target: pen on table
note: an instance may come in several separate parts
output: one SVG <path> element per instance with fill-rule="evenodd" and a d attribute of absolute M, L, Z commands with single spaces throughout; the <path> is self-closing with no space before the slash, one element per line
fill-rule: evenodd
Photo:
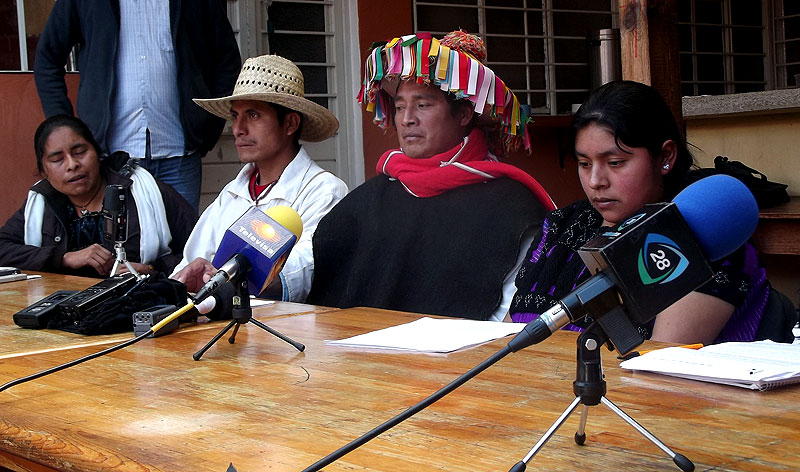
<path fill-rule="evenodd" d="M 627 360 L 636 357 L 640 356 L 649 352 L 659 350 L 665 348 L 659 348 L 655 349 L 646 350 L 638 351 L 633 351 L 623 356 L 617 356 L 618 359 L 623 360 Z M 688 349 L 699 349 L 705 346 L 701 343 L 696 343 L 698 344 L 693 344 L 677 346 L 670 346 L 673 347 L 678 347 Z"/>

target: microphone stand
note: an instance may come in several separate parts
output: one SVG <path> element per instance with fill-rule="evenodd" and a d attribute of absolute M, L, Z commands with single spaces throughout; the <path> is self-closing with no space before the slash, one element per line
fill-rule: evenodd
<path fill-rule="evenodd" d="M 213 337 L 209 343 L 199 350 L 192 356 L 195 361 L 199 361 L 203 354 L 223 336 L 228 331 L 232 328 L 235 328 L 228 340 L 229 344 L 234 344 L 236 335 L 241 325 L 245 324 L 249 322 L 274 335 L 284 341 L 294 346 L 300 352 L 304 351 L 305 346 L 278 332 L 257 320 L 252 318 L 252 307 L 251 309 L 247 280 L 243 273 L 234 277 L 230 282 L 234 288 L 232 318 L 229 324 Z"/>
<path fill-rule="evenodd" d="M 609 341 L 608 336 L 598 322 L 594 322 L 577 338 L 577 366 L 576 379 L 573 383 L 573 390 L 576 396 L 574 400 L 521 461 L 517 463 L 511 468 L 509 472 L 522 472 L 526 470 L 526 465 L 542 448 L 581 403 L 583 407 L 579 425 L 574 437 L 576 444 L 583 445 L 586 439 L 585 428 L 589 407 L 602 403 L 670 457 L 673 461 L 682 471 L 689 472 L 694 470 L 694 464 L 686 457 L 673 451 L 617 406 L 606 397 L 606 384 L 603 374 L 600 353 L 601 347 Z"/>
<path fill-rule="evenodd" d="M 682 470 L 688 472 L 694 470 L 694 464 L 684 456 L 675 453 L 662 443 L 605 397 L 606 385 L 603 376 L 599 348 L 610 340 L 600 321 L 595 321 L 578 337 L 578 365 L 576 379 L 572 386 L 577 397 L 523 461 L 516 464 L 509 472 L 521 472 L 525 470 L 526 464 L 563 423 L 579 404 L 584 403 L 584 410 L 579 431 L 575 436 L 576 443 L 583 445 L 585 438 L 584 429 L 588 406 L 603 403 L 670 456 Z M 316 472 L 431 405 L 511 353 L 515 352 L 542 341 L 550 335 L 550 327 L 544 322 L 530 322 L 522 331 L 497 352 L 428 397 L 307 467 L 301 472 Z M 613 301 L 607 297 L 600 296 L 594 298 L 592 303 L 599 313 L 606 313 L 606 317 L 617 320 L 620 315 L 624 318 L 623 310 L 615 305 L 602 305 Z M 611 323 L 610 327 L 614 328 L 616 337 L 625 342 L 629 342 L 626 331 Z M 589 279 L 599 283 L 600 287 L 606 287 L 601 279 Z M 607 321 L 602 315 L 599 320 Z"/>
<path fill-rule="evenodd" d="M 115 262 L 110 273 L 110 277 L 114 277 L 117 273 L 118 267 L 119 269 L 121 263 L 125 265 L 128 269 L 130 273 L 134 275 L 139 281 L 146 276 L 139 273 L 138 272 L 127 259 L 126 252 L 123 246 L 123 241 L 116 241 L 114 245 L 116 256 Z"/>

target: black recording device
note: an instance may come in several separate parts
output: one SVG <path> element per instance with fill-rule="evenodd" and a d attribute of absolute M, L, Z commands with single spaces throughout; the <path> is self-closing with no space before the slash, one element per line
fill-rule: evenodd
<path fill-rule="evenodd" d="M 88 311 L 106 301 L 120 296 L 133 287 L 137 282 L 137 277 L 130 273 L 126 273 L 108 278 L 76 294 L 59 304 L 59 310 L 63 316 L 76 321 L 84 318 Z"/>
<path fill-rule="evenodd" d="M 106 187 L 103 203 L 103 216 L 105 221 L 104 230 L 105 241 L 109 243 L 124 242 L 127 240 L 128 219 L 127 204 L 127 194 L 124 186 L 116 184 L 111 184 Z"/>
<path fill-rule="evenodd" d="M 155 325 L 177 310 L 176 306 L 172 305 L 158 305 L 145 310 L 136 312 L 132 315 L 134 336 L 137 337 L 147 332 Z M 169 333 L 178 328 L 180 319 L 176 318 L 155 333 L 152 334 L 148 337 L 158 337 Z"/>
<path fill-rule="evenodd" d="M 45 328 L 50 320 L 59 312 L 59 304 L 63 302 L 73 295 L 80 292 L 76 290 L 59 290 L 36 302 L 13 315 L 13 320 L 16 325 L 25 328 L 31 328 L 36 329 Z"/>

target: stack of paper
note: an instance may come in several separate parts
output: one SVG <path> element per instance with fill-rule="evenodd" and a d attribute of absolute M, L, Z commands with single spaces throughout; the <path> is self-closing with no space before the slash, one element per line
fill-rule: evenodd
<path fill-rule="evenodd" d="M 443 353 L 450 352 L 469 346 L 479 344 L 517 333 L 525 327 L 525 323 L 510 323 L 456 319 L 436 319 L 425 317 L 412 322 L 336 341 L 326 341 L 327 344 L 346 346 L 404 350 L 411 351 Z"/>
<path fill-rule="evenodd" d="M 648 371 L 691 379 L 737 386 L 757 390 L 764 390 L 776 387 L 800 382 L 800 346 L 765 341 L 751 343 L 735 342 L 712 345 L 696 350 L 674 347 L 656 350 L 622 362 L 620 366 L 626 369 Z"/>

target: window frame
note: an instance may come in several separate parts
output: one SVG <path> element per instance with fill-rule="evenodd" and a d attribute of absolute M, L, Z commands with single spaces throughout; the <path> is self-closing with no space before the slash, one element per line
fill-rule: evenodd
<path fill-rule="evenodd" d="M 556 40 L 587 40 L 586 36 L 560 35 L 554 31 L 554 14 L 565 13 L 610 15 L 611 28 L 619 28 L 618 0 L 608 0 L 609 10 L 586 10 L 558 8 L 554 6 L 554 0 L 522 0 L 521 6 L 514 7 L 486 5 L 486 0 L 475 0 L 471 3 L 456 4 L 442 3 L 432 0 L 412 0 L 412 10 L 414 31 L 419 31 L 419 6 L 428 7 L 447 7 L 471 9 L 477 10 L 477 19 L 479 31 L 469 31 L 485 39 L 493 37 L 517 38 L 524 42 L 525 60 L 521 62 L 512 62 L 492 61 L 490 56 L 486 62 L 486 66 L 507 66 L 524 67 L 526 89 L 511 88 L 522 103 L 532 103 L 531 95 L 545 93 L 545 106 L 532 108 L 532 113 L 539 116 L 544 115 L 556 116 L 564 113 L 559 113 L 559 93 L 590 92 L 589 85 L 585 88 L 559 88 L 556 76 L 557 67 L 576 66 L 590 67 L 590 57 L 584 62 L 559 62 L 555 60 Z M 486 13 L 490 10 L 519 10 L 524 16 L 522 34 L 487 33 Z M 527 12 L 542 12 L 542 34 L 529 34 Z M 544 61 L 535 61 L 531 59 L 532 55 L 529 44 L 529 39 L 542 39 Z M 534 67 L 544 67 L 544 88 L 532 88 L 532 71 Z M 449 31 L 429 31 L 434 35 L 441 36 Z"/>

